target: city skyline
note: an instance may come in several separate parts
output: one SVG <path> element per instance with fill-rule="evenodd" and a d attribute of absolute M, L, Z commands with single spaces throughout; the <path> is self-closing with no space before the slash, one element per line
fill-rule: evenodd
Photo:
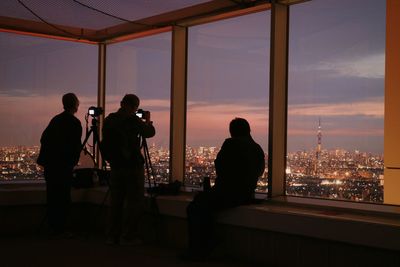
<path fill-rule="evenodd" d="M 345 200 L 383 203 L 384 167 L 383 157 L 366 152 L 358 151 L 347 151 L 343 149 L 331 150 L 322 149 L 317 160 L 316 155 L 317 147 L 308 151 L 289 152 L 287 155 L 286 184 L 287 195 L 291 195 Z M 20 146 L 18 147 L 0 147 L 0 183 L 39 182 L 43 182 L 43 169 L 35 163 L 40 146 L 28 147 Z M 214 165 L 214 160 L 219 151 L 220 147 L 194 147 L 186 146 L 185 186 L 197 188 L 201 188 L 203 177 L 209 176 L 213 185 L 216 176 Z M 153 168 L 152 177 L 158 183 L 168 183 L 170 174 L 169 167 L 169 149 L 158 147 L 154 144 L 150 144 L 149 150 Z M 266 168 L 264 172 L 259 178 L 257 185 L 256 192 L 261 193 L 266 193 L 268 184 L 268 167 L 266 161 Z M 86 158 L 81 158 L 77 168 L 93 168 L 93 162 L 85 162 Z M 318 170 L 315 169 L 315 164 L 318 164 Z"/>

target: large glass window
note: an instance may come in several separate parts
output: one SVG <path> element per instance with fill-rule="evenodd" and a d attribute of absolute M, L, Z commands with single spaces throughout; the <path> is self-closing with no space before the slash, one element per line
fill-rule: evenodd
<path fill-rule="evenodd" d="M 0 182 L 38 181 L 43 179 L 42 169 L 35 163 L 39 150 L 41 134 L 53 116 L 63 111 L 61 100 L 63 93 L 74 92 L 80 100 L 80 110 L 76 115 L 83 123 L 85 114 L 89 105 L 95 105 L 97 92 L 97 47 L 85 44 L 69 42 L 4 33 L 0 33 L 0 122 L 1 126 L 0 135 Z"/>
<path fill-rule="evenodd" d="M 126 94 L 132 93 L 137 95 L 141 99 L 140 108 L 151 112 L 151 118 L 156 129 L 156 136 L 147 140 L 151 162 L 153 167 L 154 177 L 157 182 L 169 182 L 169 142 L 170 120 L 171 50 L 171 33 L 169 32 L 143 38 L 110 45 L 107 48 L 106 111 L 106 115 L 112 112 L 116 112 L 119 108 L 122 97 Z"/>
<path fill-rule="evenodd" d="M 187 124 L 185 184 L 191 186 L 199 186 L 204 176 L 210 176 L 212 184 L 215 176 L 214 160 L 224 140 L 229 137 L 229 122 L 236 117 L 243 117 L 249 121 L 253 138 L 261 145 L 265 152 L 267 152 L 267 137 L 269 94 L 269 81 L 270 11 L 253 14 L 193 27 L 189 29 L 188 70 Z M 258 185 L 258 190 L 266 192 L 267 170 L 260 179 Z"/>
<path fill-rule="evenodd" d="M 384 112 L 384 69 L 385 47 L 385 1 L 363 0 L 315 0 L 291 6 L 290 34 L 288 113 L 287 161 L 286 182 L 288 195 L 383 203 L 383 134 Z"/>

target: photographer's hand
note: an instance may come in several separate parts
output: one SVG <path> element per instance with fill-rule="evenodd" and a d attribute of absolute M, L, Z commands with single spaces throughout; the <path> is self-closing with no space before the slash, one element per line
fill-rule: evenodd
<path fill-rule="evenodd" d="M 150 111 L 148 111 L 144 113 L 143 116 L 146 123 L 148 124 L 152 123 L 150 118 L 151 116 Z"/>

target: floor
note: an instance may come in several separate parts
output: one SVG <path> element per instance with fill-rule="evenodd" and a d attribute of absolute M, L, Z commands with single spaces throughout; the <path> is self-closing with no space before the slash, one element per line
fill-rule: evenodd
<path fill-rule="evenodd" d="M 148 244 L 132 247 L 110 246 L 105 244 L 104 240 L 96 237 L 83 237 L 76 236 L 70 239 L 50 239 L 43 236 L 22 236 L 20 237 L 12 237 L 0 238 L 0 266 L 5 267 L 45 267 L 49 266 L 56 267 L 72 266 L 76 267 L 83 266 L 110 266 L 114 267 L 125 266 L 141 266 L 150 267 L 161 266 L 166 267 L 185 266 L 226 267 L 224 266 L 239 267 L 252 266 L 252 264 L 242 263 L 229 259 L 215 257 L 206 262 L 192 262 L 182 261 L 178 256 L 180 251 L 176 249 L 162 247 Z"/>

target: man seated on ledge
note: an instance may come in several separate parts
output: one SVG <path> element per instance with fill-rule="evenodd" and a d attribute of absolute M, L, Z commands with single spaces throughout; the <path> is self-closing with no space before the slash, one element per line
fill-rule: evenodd
<path fill-rule="evenodd" d="M 254 192 L 259 177 L 263 174 L 265 166 L 265 155 L 260 145 L 255 142 L 251 136 L 249 123 L 244 118 L 235 118 L 230 122 L 229 129 L 231 137 L 225 140 L 214 162 L 217 176 L 214 185 L 210 190 L 199 193 L 187 207 L 188 229 L 188 241 L 189 249 L 181 256 L 185 260 L 202 260 L 206 259 L 216 244 L 214 234 L 215 217 L 217 213 L 223 210 L 241 205 L 251 203 L 254 198 Z"/>

